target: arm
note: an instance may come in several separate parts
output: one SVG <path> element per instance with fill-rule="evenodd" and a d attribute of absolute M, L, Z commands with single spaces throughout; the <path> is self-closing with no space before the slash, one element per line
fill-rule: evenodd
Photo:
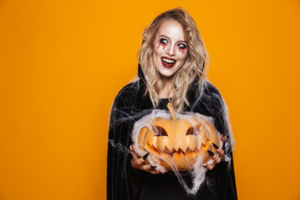
<path fill-rule="evenodd" d="M 212 95 L 211 100 L 213 102 L 210 109 L 213 111 L 212 115 L 215 120 L 214 124 L 218 131 L 226 137 L 226 140 L 224 141 L 223 148 L 225 157 L 221 161 L 217 166 L 216 164 L 215 172 L 217 176 L 216 177 L 218 185 L 218 190 L 220 194 L 224 199 L 228 200 L 237 199 L 237 194 L 236 189 L 234 169 L 233 162 L 233 158 L 232 151 L 234 147 L 234 140 L 231 128 L 231 123 L 229 117 L 228 109 L 226 104 L 223 98 L 217 88 L 210 84 L 209 89 Z"/>
<path fill-rule="evenodd" d="M 129 146 L 132 143 L 130 135 L 134 123 L 131 117 L 132 114 L 126 102 L 127 96 L 130 92 L 133 94 L 129 88 L 129 86 L 125 86 L 119 93 L 116 97 L 113 104 L 110 115 L 109 132 L 108 146 L 107 165 L 107 200 L 115 200 L 124 199 L 128 200 L 133 199 L 133 195 L 131 179 L 132 174 L 130 161 L 132 157 L 130 153 Z"/>
<path fill-rule="evenodd" d="M 198 102 L 195 106 L 195 111 L 205 115 L 213 117 L 214 121 L 214 125 L 218 132 L 225 135 L 226 139 L 223 144 L 222 148 L 224 152 L 224 157 L 212 170 L 208 171 L 207 175 L 211 178 L 215 184 L 218 193 L 222 198 L 227 200 L 236 199 L 237 197 L 234 172 L 232 152 L 234 141 L 232 135 L 231 126 L 229 118 L 228 111 L 227 107 L 220 93 L 217 88 L 208 81 L 204 83 L 202 93 Z"/>

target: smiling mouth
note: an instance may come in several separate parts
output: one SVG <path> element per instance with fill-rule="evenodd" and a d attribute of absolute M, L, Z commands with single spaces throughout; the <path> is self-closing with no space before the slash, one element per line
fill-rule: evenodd
<path fill-rule="evenodd" d="M 161 61 L 164 67 L 168 68 L 172 68 L 175 64 L 177 61 L 174 59 L 173 59 L 166 57 L 161 57 Z"/>

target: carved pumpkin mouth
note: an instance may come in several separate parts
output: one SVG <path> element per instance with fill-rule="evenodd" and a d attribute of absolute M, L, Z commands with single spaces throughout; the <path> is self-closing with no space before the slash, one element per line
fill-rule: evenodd
<path fill-rule="evenodd" d="M 169 150 L 165 145 L 165 148 L 161 150 L 162 149 L 157 149 L 153 144 L 151 145 L 147 142 L 145 143 L 145 147 L 152 152 L 156 153 L 158 155 L 163 156 L 167 155 L 171 157 L 173 157 L 173 156 L 178 160 L 180 156 L 180 154 L 182 154 L 187 157 L 189 156 L 196 157 L 196 155 L 201 155 L 199 154 L 204 151 L 201 151 L 201 148 L 203 148 L 206 150 L 208 149 L 210 144 L 211 144 L 210 140 L 207 140 L 206 144 L 202 144 L 199 150 L 196 146 L 194 150 L 190 149 L 190 147 L 187 147 L 187 149 L 185 151 L 180 148 L 179 147 L 177 151 L 174 147 L 172 150 Z"/>

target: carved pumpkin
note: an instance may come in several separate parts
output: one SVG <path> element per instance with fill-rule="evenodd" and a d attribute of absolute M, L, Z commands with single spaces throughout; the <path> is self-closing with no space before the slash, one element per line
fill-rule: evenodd
<path fill-rule="evenodd" d="M 169 119 L 158 117 L 146 122 L 139 130 L 138 136 L 133 138 L 135 143 L 134 148 L 139 152 L 143 152 L 145 153 L 150 152 L 148 159 L 152 165 L 164 167 L 167 171 L 174 170 L 174 165 L 176 170 L 181 171 L 193 170 L 194 165 L 198 159 L 202 159 L 202 163 L 207 162 L 210 158 L 210 157 L 207 151 L 208 149 L 216 154 L 216 150 L 212 146 L 212 142 L 219 146 L 220 144 L 218 133 L 212 124 L 206 118 L 199 115 L 183 115 L 177 114 L 178 120 L 176 117 L 171 104 L 167 104 L 172 118 Z"/>

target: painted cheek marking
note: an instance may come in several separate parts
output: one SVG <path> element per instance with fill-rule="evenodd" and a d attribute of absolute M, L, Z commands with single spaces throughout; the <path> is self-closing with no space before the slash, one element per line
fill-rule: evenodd
<path fill-rule="evenodd" d="M 183 49 L 179 48 L 179 52 L 184 53 L 185 51 L 185 49 Z"/>
<path fill-rule="evenodd" d="M 159 44 L 157 48 L 158 49 L 160 47 L 161 43 L 157 43 Z"/>
<path fill-rule="evenodd" d="M 159 44 L 157 48 L 157 50 L 160 46 L 161 44 L 164 50 L 166 46 L 166 44 L 163 44 L 159 42 Z"/>

